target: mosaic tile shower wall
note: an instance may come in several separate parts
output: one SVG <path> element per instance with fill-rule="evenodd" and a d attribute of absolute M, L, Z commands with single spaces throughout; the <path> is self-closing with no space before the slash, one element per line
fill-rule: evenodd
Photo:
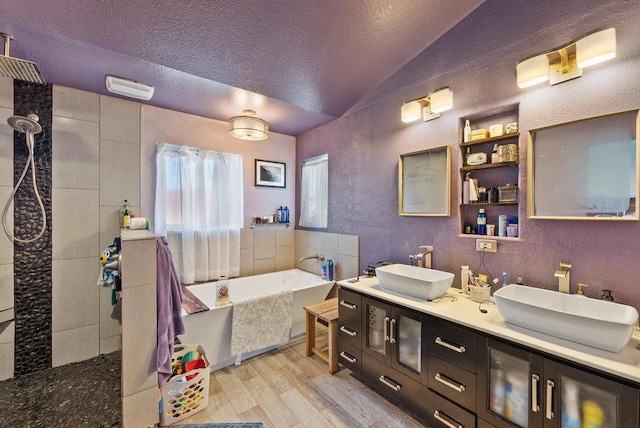
<path fill-rule="evenodd" d="M 34 113 L 39 116 L 43 131 L 35 136 L 35 159 L 37 185 L 47 216 L 46 230 L 41 238 L 32 243 L 14 242 L 14 279 L 15 325 L 15 375 L 20 375 L 40 371 L 51 367 L 52 355 L 52 242 L 51 235 L 52 191 L 52 85 L 41 85 L 15 80 L 14 85 L 14 114 L 22 116 Z M 33 189 L 30 169 L 14 198 L 14 232 L 17 237 L 23 239 L 35 236 L 39 233 L 42 222 L 40 210 Z M 28 157 L 28 150 L 25 140 L 25 134 L 14 132 L 14 184 L 17 183 Z"/>

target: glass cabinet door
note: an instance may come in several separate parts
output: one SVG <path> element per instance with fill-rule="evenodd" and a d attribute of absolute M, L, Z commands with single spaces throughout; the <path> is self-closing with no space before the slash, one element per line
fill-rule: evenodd
<path fill-rule="evenodd" d="M 365 326 L 366 330 L 364 339 L 365 341 L 363 348 L 365 352 L 375 358 L 388 363 L 390 362 L 390 354 L 388 346 L 389 340 L 389 332 L 391 312 L 390 305 L 367 298 L 363 298 L 363 304 L 365 309 L 366 319 Z"/>
<path fill-rule="evenodd" d="M 553 361 L 545 360 L 545 394 L 547 405 L 545 409 L 545 427 L 580 428 L 586 427 L 613 428 L 638 427 L 638 389 L 626 386 L 612 380 L 576 369 Z"/>
<path fill-rule="evenodd" d="M 541 388 L 543 365 L 543 358 L 525 351 L 491 339 L 484 339 L 487 347 L 479 352 L 480 366 L 484 368 L 479 371 L 479 404 L 478 412 L 480 416 L 498 427 L 506 427 L 537 428 L 542 426 L 542 393 Z"/>
<path fill-rule="evenodd" d="M 394 368 L 418 381 L 422 381 L 423 373 L 426 380 L 426 375 L 423 360 L 426 356 L 425 349 L 423 349 L 427 341 L 426 335 L 420 314 L 405 309 L 397 308 L 393 308 L 390 333 L 390 340 L 394 354 L 392 358 Z"/>

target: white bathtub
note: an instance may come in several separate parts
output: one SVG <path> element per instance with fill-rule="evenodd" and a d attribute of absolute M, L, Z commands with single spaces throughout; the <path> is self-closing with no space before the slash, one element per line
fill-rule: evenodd
<path fill-rule="evenodd" d="M 293 269 L 284 271 L 231 279 L 229 284 L 230 300 L 239 299 L 244 300 L 249 297 L 256 297 L 267 294 L 271 291 L 293 290 L 292 332 L 289 340 L 294 340 L 304 335 L 306 327 L 305 311 L 303 307 L 324 300 L 334 284 L 334 281 L 327 281 L 316 275 L 297 269 Z M 216 370 L 234 364 L 236 356 L 231 354 L 232 306 L 215 307 L 216 295 L 215 282 L 196 285 L 188 286 L 191 292 L 211 309 L 207 311 L 188 315 L 183 311 L 183 320 L 185 325 L 186 333 L 178 337 L 184 343 L 202 346 L 211 364 L 211 369 Z M 241 356 L 244 360 L 272 349 L 271 347 Z"/>

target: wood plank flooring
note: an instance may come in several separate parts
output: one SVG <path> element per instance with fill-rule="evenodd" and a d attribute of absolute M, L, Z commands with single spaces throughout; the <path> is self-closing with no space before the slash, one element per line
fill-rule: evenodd
<path fill-rule="evenodd" d="M 333 375 L 329 375 L 327 364 L 316 355 L 305 357 L 305 342 L 303 338 L 270 352 L 245 361 L 239 366 L 232 366 L 212 373 L 210 377 L 210 392 L 208 406 L 198 413 L 174 425 L 213 422 L 262 422 L 265 427 L 316 427 L 320 428 L 333 427 L 368 427 L 372 428 L 393 427 L 423 427 L 421 423 L 393 405 L 351 376 L 349 370 L 342 370 Z M 316 324 L 316 342 L 319 348 L 326 346 L 327 328 L 320 324 Z"/>

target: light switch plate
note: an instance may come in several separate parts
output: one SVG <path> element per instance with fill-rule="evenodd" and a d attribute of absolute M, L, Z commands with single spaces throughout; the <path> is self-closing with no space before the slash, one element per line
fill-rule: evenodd
<path fill-rule="evenodd" d="M 476 250 L 478 251 L 491 252 L 496 253 L 497 251 L 497 240 L 489 239 L 476 239 Z"/>

